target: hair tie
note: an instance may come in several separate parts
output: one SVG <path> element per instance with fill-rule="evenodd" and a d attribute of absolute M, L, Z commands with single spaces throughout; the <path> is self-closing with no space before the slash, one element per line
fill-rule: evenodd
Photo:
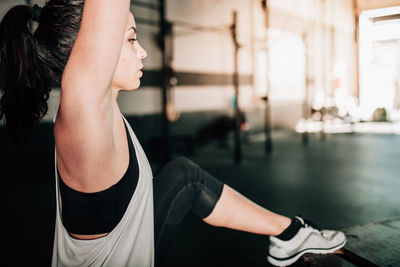
<path fill-rule="evenodd" d="M 41 22 L 40 21 L 40 19 L 42 8 L 37 5 L 38 4 L 34 4 L 32 8 L 32 17 L 31 17 L 33 21 Z"/>

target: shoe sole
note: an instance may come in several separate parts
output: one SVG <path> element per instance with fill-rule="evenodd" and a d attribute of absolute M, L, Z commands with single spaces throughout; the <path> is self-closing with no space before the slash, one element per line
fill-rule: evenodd
<path fill-rule="evenodd" d="M 292 264 L 298 260 L 301 256 L 307 253 L 320 254 L 329 254 L 335 252 L 335 251 L 340 249 L 345 246 L 346 242 L 346 239 L 345 241 L 337 246 L 333 247 L 333 248 L 321 250 L 322 249 L 307 249 L 300 252 L 294 256 L 293 257 L 281 259 L 268 256 L 267 257 L 268 262 L 276 266 L 287 266 Z"/>

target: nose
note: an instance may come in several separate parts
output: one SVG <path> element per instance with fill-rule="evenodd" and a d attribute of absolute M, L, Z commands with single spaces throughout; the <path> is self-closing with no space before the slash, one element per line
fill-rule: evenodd
<path fill-rule="evenodd" d="M 147 55 L 147 53 L 141 45 L 139 45 L 138 53 L 138 57 L 141 59 L 144 59 Z"/>

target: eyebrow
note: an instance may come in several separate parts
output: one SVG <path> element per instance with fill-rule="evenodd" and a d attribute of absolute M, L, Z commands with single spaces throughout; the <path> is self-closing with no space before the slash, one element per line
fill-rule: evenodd
<path fill-rule="evenodd" d="M 136 27 L 132 27 L 134 26 L 131 27 L 126 30 L 128 31 L 132 29 L 133 29 L 136 34 L 137 32 L 137 31 Z"/>

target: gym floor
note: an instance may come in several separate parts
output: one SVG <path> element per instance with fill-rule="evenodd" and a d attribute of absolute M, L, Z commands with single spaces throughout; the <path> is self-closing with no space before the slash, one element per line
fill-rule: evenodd
<path fill-rule="evenodd" d="M 344 229 L 356 225 L 396 218 L 400 218 L 400 201 L 398 171 L 398 160 L 400 156 L 400 136 L 392 135 L 352 134 L 327 135 L 323 141 L 319 135 L 311 135 L 308 146 L 302 146 L 300 135 L 287 131 L 274 131 L 273 136 L 273 154 L 265 156 L 262 135 L 252 136 L 243 145 L 243 161 L 239 166 L 233 163 L 231 142 L 224 149 L 214 143 L 201 147 L 189 158 L 218 178 L 255 202 L 271 210 L 291 217 L 299 214 L 315 222 L 323 228 Z M 46 266 L 50 264 L 53 238 L 55 205 L 53 173 L 54 143 L 50 135 L 44 146 L 43 136 L 39 139 L 34 139 L 28 147 L 16 149 L 2 143 L 1 163 L 4 202 L 3 217 L 6 221 L 3 260 L 13 266 Z M 184 221 L 175 239 L 165 260 L 165 266 L 269 266 L 265 259 L 268 244 L 267 237 L 209 226 L 193 215 L 189 215 Z M 48 133 L 50 129 L 43 129 Z"/>

